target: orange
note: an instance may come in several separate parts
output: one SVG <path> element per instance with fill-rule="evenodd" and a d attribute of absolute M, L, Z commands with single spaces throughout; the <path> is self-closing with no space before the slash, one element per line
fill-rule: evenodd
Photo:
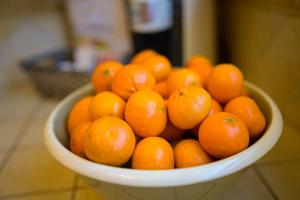
<path fill-rule="evenodd" d="M 233 99 L 227 103 L 225 107 L 225 111 L 234 114 L 240 118 L 246 125 L 248 129 L 250 136 L 251 139 L 255 139 L 262 135 L 265 127 L 266 125 L 266 121 L 264 116 L 260 109 L 254 100 L 248 97 L 242 96 Z"/>
<path fill-rule="evenodd" d="M 212 99 L 211 106 L 210 110 L 207 116 L 209 116 L 219 112 L 222 112 L 223 110 L 222 106 L 216 101 L 217 100 Z"/>
<path fill-rule="evenodd" d="M 143 66 L 151 72 L 152 72 L 156 80 L 156 81 L 160 81 L 166 79 L 169 74 L 172 70 L 172 67 L 170 62 L 167 57 L 166 57 L 162 55 L 154 55 L 154 56 L 147 58 L 142 64 Z"/>
<path fill-rule="evenodd" d="M 124 121 L 119 118 L 115 117 L 103 117 L 93 122 L 88 131 L 85 141 L 84 147 L 86 155 L 89 159 L 93 161 L 98 163 L 103 164 L 114 166 L 120 166 L 127 162 L 133 154 L 136 142 L 135 136 L 132 130 L 128 124 Z"/>
<path fill-rule="evenodd" d="M 165 139 L 158 137 L 147 137 L 140 141 L 137 145 L 132 158 L 132 168 L 135 169 L 158 170 L 161 169 L 173 169 L 174 167 L 174 156 L 173 151 L 171 146 Z"/>
<path fill-rule="evenodd" d="M 173 70 L 170 74 L 167 79 L 167 86 L 168 94 L 170 95 L 172 92 L 181 87 L 191 85 L 201 86 L 201 80 L 198 74 L 191 70 L 183 68 L 184 69 L 179 69 Z"/>
<path fill-rule="evenodd" d="M 141 137 L 156 136 L 162 133 L 165 127 L 167 122 L 167 118 L 166 107 L 164 99 L 157 93 L 148 89 L 144 89 L 146 90 L 141 90 L 136 92 L 131 96 L 127 102 L 125 109 L 125 118 L 134 131 L 136 135 Z"/>
<path fill-rule="evenodd" d="M 118 72 L 115 76 L 112 82 L 112 91 L 121 97 L 125 100 L 126 100 L 135 92 L 139 90 L 149 88 L 147 89 L 152 89 L 155 85 L 155 79 L 152 73 L 138 65 L 133 64 L 129 64 L 125 66 L 125 67 L 118 71 Z"/>
<path fill-rule="evenodd" d="M 168 103 L 168 99 L 164 99 L 165 103 L 166 107 Z"/>
<path fill-rule="evenodd" d="M 205 86 L 209 76 L 211 73 L 213 69 L 213 66 L 210 60 L 207 58 L 203 56 L 197 55 L 199 56 L 194 56 L 188 60 L 186 65 L 188 69 L 195 71 L 200 77 L 202 82 L 202 85 Z"/>
<path fill-rule="evenodd" d="M 146 59 L 151 57 L 155 55 L 157 55 L 157 54 L 154 50 L 150 49 L 146 49 L 144 50 L 143 50 L 134 55 L 131 61 L 131 63 L 136 64 L 143 64 L 143 63 Z"/>
<path fill-rule="evenodd" d="M 122 119 L 124 119 L 125 106 L 126 104 L 124 100 L 117 95 L 111 92 L 105 91 L 107 92 L 101 92 L 94 96 L 94 97 L 91 102 L 90 107 L 90 112 L 94 120 L 105 116 L 111 116 L 118 117 Z"/>
<path fill-rule="evenodd" d="M 107 62 L 103 62 L 98 65 L 93 72 L 91 78 L 92 83 L 96 92 L 97 93 L 103 91 L 110 91 L 111 89 L 111 83 L 114 76 L 123 66 L 121 63 L 114 61 L 105 61 Z"/>
<path fill-rule="evenodd" d="M 211 103 L 211 107 L 209 112 L 206 117 L 210 116 L 216 113 L 224 111 L 223 110 L 223 108 L 221 106 L 216 100 L 212 99 Z M 199 130 L 200 124 L 198 125 L 191 130 L 191 131 L 194 135 L 198 136 L 198 132 Z"/>
<path fill-rule="evenodd" d="M 207 152 L 211 155 L 217 158 L 224 158 L 235 154 L 247 148 L 249 143 L 249 134 L 246 126 L 242 120 L 235 115 L 229 113 L 223 112 L 219 112 L 206 118 L 201 124 L 199 129 L 199 133 L 198 137 L 201 145 L 205 150 Z"/>
<path fill-rule="evenodd" d="M 208 92 L 202 88 L 194 85 L 189 85 L 176 90 L 172 93 L 168 100 L 168 104 L 167 106 L 169 118 L 172 124 L 177 127 L 181 129 L 190 129 L 194 127 L 200 123 L 204 119 L 208 113 L 211 107 L 211 98 Z"/>
<path fill-rule="evenodd" d="M 78 124 L 74 129 L 71 134 L 71 139 L 70 143 L 71 151 L 77 155 L 81 157 L 86 158 L 86 156 L 84 150 L 84 141 L 87 134 L 87 131 L 91 124 L 91 122 L 84 122 L 79 124 Z"/>
<path fill-rule="evenodd" d="M 175 145 L 174 150 L 175 164 L 176 168 L 183 168 L 197 166 L 205 164 L 213 161 L 213 160 L 209 154 L 203 149 L 198 141 L 194 139 L 186 139 L 181 141 Z"/>
<path fill-rule="evenodd" d="M 164 98 L 168 98 L 169 94 L 168 96 L 167 84 L 166 81 L 161 81 L 159 82 L 154 86 L 153 90 L 158 93 Z"/>
<path fill-rule="evenodd" d="M 239 69 L 235 66 L 231 64 L 218 64 L 213 70 L 210 76 L 209 77 L 207 84 L 207 88 L 212 97 L 221 103 L 225 103 L 238 96 L 241 94 L 243 87 L 243 82 L 244 80 L 243 75 Z"/>
<path fill-rule="evenodd" d="M 79 100 L 72 108 L 69 114 L 68 119 L 67 125 L 68 127 L 68 131 L 70 134 L 75 127 L 75 126 L 82 122 L 88 122 L 92 121 L 92 117 L 89 111 L 89 109 L 90 103 L 93 97 L 92 96 L 88 96 Z"/>
<path fill-rule="evenodd" d="M 167 124 L 164 130 L 163 131 L 159 136 L 167 140 L 168 141 L 175 141 L 179 139 L 183 136 L 184 132 L 184 130 L 182 130 L 176 127 L 175 127 L 168 119 Z"/>

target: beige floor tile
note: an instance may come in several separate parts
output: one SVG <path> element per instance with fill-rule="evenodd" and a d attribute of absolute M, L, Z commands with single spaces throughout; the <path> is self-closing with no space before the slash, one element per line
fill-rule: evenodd
<path fill-rule="evenodd" d="M 289 160 L 300 159 L 300 130 L 298 130 L 293 127 L 289 124 L 288 123 L 284 123 L 284 128 L 281 136 L 278 142 L 268 154 L 263 157 L 259 162 L 258 160 L 259 165 L 261 163 L 267 162 L 280 161 Z"/>
<path fill-rule="evenodd" d="M 11 98 L 8 96 L 4 96 L 1 100 L 0 111 L 1 109 L 0 116 L 0 150 L 9 148 L 18 134 L 22 134 L 22 128 L 26 127 L 25 122 L 30 123 L 32 112 L 37 102 L 37 98 L 33 96 L 16 96 L 16 98 Z"/>
<path fill-rule="evenodd" d="M 30 94 L 25 95 L 21 94 L 7 94 L 1 98 L 1 102 L 0 109 L 1 109 L 0 116 L 0 120 L 7 119 L 9 119 L 13 121 L 19 119 L 23 119 L 27 117 L 29 113 L 36 104 L 40 98 L 38 96 Z"/>
<path fill-rule="evenodd" d="M 282 164 L 274 165 L 267 165 L 259 167 L 259 169 L 262 173 L 266 180 L 279 198 L 280 200 L 284 200 L 299 199 L 300 195 L 300 162 L 296 163 L 297 162 L 291 163 Z"/>
<path fill-rule="evenodd" d="M 80 189 L 76 191 L 76 193 L 75 200 L 105 200 L 99 196 L 96 192 L 89 188 L 83 188 L 85 189 Z"/>
<path fill-rule="evenodd" d="M 300 130 L 299 116 L 300 114 L 300 92 L 298 92 L 296 96 L 295 94 L 293 98 L 290 98 L 294 101 L 290 101 L 282 111 L 287 120 L 299 130 Z M 300 75 L 298 76 L 299 78 L 300 76 Z"/>
<path fill-rule="evenodd" d="M 263 184 L 252 169 L 249 169 L 243 176 L 239 182 L 229 193 L 226 197 L 225 200 L 241 200 L 239 199 L 248 200 L 258 200 L 262 199 L 265 200 L 269 200 L 273 199 L 271 195 L 267 190 Z"/>
<path fill-rule="evenodd" d="M 63 188 L 67 188 L 72 187 L 73 182 L 74 178 L 74 173 L 60 165 L 44 148 L 37 148 L 35 149 L 26 149 L 19 151 L 14 152 L 14 153 L 8 162 L 0 175 L 0 194 L 5 195 L 15 194 L 29 192 L 45 190 L 49 190 Z"/>
<path fill-rule="evenodd" d="M 10 197 L 9 200 L 66 200 L 70 199 L 71 193 L 71 192 L 67 191 L 69 192 L 58 192 L 47 194 L 28 195 L 19 197 Z"/>
<path fill-rule="evenodd" d="M 5 80 L 1 81 L 6 83 L 5 84 L 3 87 L 4 91 L 2 92 L 7 96 L 11 98 L 13 98 L 19 96 L 30 97 L 34 97 L 36 98 L 40 96 L 29 79 L 24 73 L 20 72 L 11 72 L 14 73 L 14 77 L 13 77 L 6 81 Z M 16 73 L 20 75 L 16 76 L 15 75 Z"/>
<path fill-rule="evenodd" d="M 13 122 L 14 121 L 8 120 L 0 120 L 0 150 L 7 150 L 12 144 L 14 140 L 20 132 L 23 122 L 23 120 L 17 120 Z"/>
<path fill-rule="evenodd" d="M 81 180 L 83 179 L 79 177 L 79 179 L 78 186 L 81 187 L 81 186 L 88 187 L 85 181 L 84 183 L 84 180 Z"/>
<path fill-rule="evenodd" d="M 33 121 L 24 137 L 18 146 L 18 149 L 21 149 L 29 147 L 36 147 L 43 146 L 44 144 L 43 137 L 43 133 L 46 122 L 52 110 L 53 110 L 57 103 L 57 101 L 43 100 L 43 101 L 40 106 L 40 110 L 38 111 L 34 117 Z"/>
<path fill-rule="evenodd" d="M 3 160 L 6 154 L 6 152 L 4 151 L 0 151 L 0 165 L 2 165 Z"/>
<path fill-rule="evenodd" d="M 1 82 L 0 89 L 0 95 L 6 97 L 11 100 L 13 99 L 17 99 L 22 100 L 22 98 L 17 98 L 17 96 L 25 96 L 23 97 L 33 96 L 37 97 L 39 95 L 38 94 L 29 78 L 26 73 L 16 66 L 14 58 L 6 58 L 10 56 L 8 55 L 0 56 L 1 61 L 0 62 L 1 66 L 5 66 L 4 67 L 0 69 L 0 84 Z M 0 54 L 3 53 L 0 48 Z M 5 50 L 3 54 L 7 53 Z"/>
<path fill-rule="evenodd" d="M 5 94 L 3 100 L 12 100 L 22 102 L 22 99 L 25 103 L 26 102 L 28 98 L 33 98 L 38 96 L 34 88 L 33 88 L 31 83 L 25 75 L 24 73 L 19 70 L 14 70 L 11 72 L 4 71 L 4 72 L 0 71 L 2 75 L 0 75 L 1 84 L 2 82 L 3 84 L 2 90 L 3 88 L 2 94 Z M 8 101 L 9 104 L 13 101 Z M 20 98 L 24 96 L 24 99 Z"/>

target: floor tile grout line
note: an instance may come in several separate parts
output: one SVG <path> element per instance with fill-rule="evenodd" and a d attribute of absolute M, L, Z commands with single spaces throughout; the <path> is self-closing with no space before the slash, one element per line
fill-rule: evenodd
<path fill-rule="evenodd" d="M 70 200 L 75 200 L 76 198 L 76 192 L 78 188 L 79 181 L 79 177 L 75 172 L 74 177 L 74 179 L 72 188 L 70 198 Z"/>
<path fill-rule="evenodd" d="M 217 184 L 216 183 L 212 183 L 212 186 L 205 192 L 206 193 L 202 195 L 201 199 L 205 199 L 207 197 L 208 193 L 214 189 Z"/>
<path fill-rule="evenodd" d="M 274 200 L 279 200 L 278 196 L 277 195 L 273 189 L 267 181 L 263 175 L 259 170 L 257 166 L 255 164 L 253 167 L 253 170 L 263 184 L 269 193 L 270 193 Z"/>
<path fill-rule="evenodd" d="M 177 188 L 175 187 L 173 187 L 173 192 L 174 198 L 172 199 L 177 200 L 178 200 L 177 195 Z"/>
<path fill-rule="evenodd" d="M 88 190 L 91 188 L 84 186 L 77 186 L 77 191 Z"/>
<path fill-rule="evenodd" d="M 20 143 L 17 147 L 17 150 L 34 150 L 43 148 L 46 146 L 42 143 L 40 144 L 27 144 L 20 146 Z"/>
<path fill-rule="evenodd" d="M 39 101 L 37 101 L 32 108 L 29 113 L 27 117 L 23 123 L 19 131 L 17 132 L 19 132 L 14 139 L 12 143 L 8 149 L 0 165 L 0 175 L 14 152 L 17 149 L 18 145 L 28 131 L 31 123 L 30 123 L 34 118 L 34 116 L 38 109 L 41 102 Z"/>
<path fill-rule="evenodd" d="M 4 195 L 1 196 L 0 194 L 0 199 L 2 198 L 7 199 L 18 198 L 22 197 L 35 196 L 41 195 L 54 194 L 59 193 L 68 192 L 73 188 L 71 187 L 68 187 L 64 188 L 53 189 L 45 190 L 40 190 L 28 192 L 19 193 Z"/>
<path fill-rule="evenodd" d="M 296 159 L 289 159 L 285 160 L 271 161 L 267 161 L 263 162 L 263 161 L 260 163 L 256 163 L 256 165 L 260 167 L 273 166 L 281 165 L 290 164 L 295 164 L 300 162 L 300 158 Z"/>

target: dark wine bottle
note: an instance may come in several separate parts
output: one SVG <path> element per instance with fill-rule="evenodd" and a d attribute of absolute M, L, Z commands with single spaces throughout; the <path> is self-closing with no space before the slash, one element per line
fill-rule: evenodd
<path fill-rule="evenodd" d="M 134 52 L 138 52 L 144 49 L 154 49 L 159 53 L 164 55 L 170 58 L 171 56 L 172 29 L 173 23 L 173 0 L 129 0 L 129 14 L 133 40 Z"/>

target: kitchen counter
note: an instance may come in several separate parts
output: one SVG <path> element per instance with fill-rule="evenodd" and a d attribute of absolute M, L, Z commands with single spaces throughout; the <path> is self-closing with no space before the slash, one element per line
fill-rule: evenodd
<path fill-rule="evenodd" d="M 96 200 L 100 198 L 81 181 L 78 176 L 59 164 L 47 151 L 43 143 L 43 130 L 47 117 L 58 101 L 42 98 L 36 91 L 23 72 L 18 69 L 17 64 L 22 58 L 51 50 L 65 45 L 64 37 L 62 33 L 58 15 L 54 10 L 42 14 L 33 12 L 22 14 L 19 9 L 23 6 L 11 6 L 16 12 L 7 11 L 7 15 L 0 13 L 0 125 L 0 199 L 45 200 Z M 300 198 L 300 130 L 285 122 L 283 133 L 278 143 L 271 152 L 249 169 L 225 199 L 232 200 L 269 200 L 274 199 L 287 200 Z"/>
<path fill-rule="evenodd" d="M 36 92 L 25 75 L 16 68 L 13 76 L 7 77 L 4 73 L 0 72 L 1 87 L 0 122 L 0 199 L 24 199 L 28 200 L 35 199 L 72 199 L 81 200 L 98 199 L 96 194 L 91 190 L 81 181 L 77 175 L 60 165 L 47 151 L 43 143 L 43 130 L 47 117 L 58 101 L 43 98 Z M 294 199 L 300 195 L 300 176 L 299 172 L 300 168 L 300 133 L 288 124 L 285 124 L 283 135 L 274 149 L 255 165 L 250 167 L 248 171 L 231 191 L 226 199 L 247 199 L 251 200 L 262 199 Z"/>

